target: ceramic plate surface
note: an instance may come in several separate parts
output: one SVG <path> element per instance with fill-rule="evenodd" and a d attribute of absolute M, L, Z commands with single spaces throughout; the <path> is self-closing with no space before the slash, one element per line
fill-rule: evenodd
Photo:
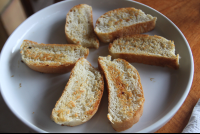
<path fill-rule="evenodd" d="M 181 106 L 189 93 L 193 78 L 194 68 L 193 57 L 188 43 L 186 39 L 179 29 L 166 17 L 157 11 L 145 5 L 135 2 L 124 0 L 75 0 L 73 1 L 64 1 L 50 6 L 36 13 L 29 18 L 16 29 L 7 41 L 4 46 L 1 53 L 1 70 L 0 68 L 1 92 L 3 97 L 7 105 L 16 116 L 29 127 L 38 132 L 115 132 L 111 126 L 107 118 L 107 112 L 108 108 L 107 99 L 107 92 L 105 91 L 101 103 L 97 112 L 92 119 L 82 125 L 74 127 L 60 126 L 51 121 L 50 116 L 56 102 L 59 98 L 69 78 L 70 73 L 60 75 L 54 74 L 44 74 L 36 72 L 28 68 L 25 64 L 21 62 L 21 56 L 19 52 L 20 46 L 25 39 L 31 40 L 39 43 L 58 44 L 67 44 L 64 31 L 67 12 L 74 6 L 82 3 L 91 5 L 93 9 L 93 13 L 94 25 L 96 22 L 97 18 L 106 12 L 117 8 L 126 7 L 134 7 L 142 10 L 146 13 L 157 17 L 157 23 L 154 30 L 144 34 L 155 35 L 159 35 L 175 42 L 176 54 L 180 54 L 180 70 L 174 70 L 164 67 L 160 67 L 134 63 L 131 64 L 136 67 L 140 75 L 145 97 L 144 111 L 140 121 L 131 128 L 123 132 L 154 132 L 164 125 L 177 111 Z M 101 44 L 99 50 L 91 49 L 87 59 L 94 67 L 98 67 L 97 60 L 99 56 L 108 56 L 108 44 Z"/>

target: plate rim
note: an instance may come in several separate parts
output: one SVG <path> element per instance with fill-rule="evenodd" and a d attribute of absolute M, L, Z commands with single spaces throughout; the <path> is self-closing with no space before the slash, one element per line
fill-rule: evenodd
<path fill-rule="evenodd" d="M 150 9 L 159 14 L 170 22 L 170 24 L 174 26 L 175 28 L 183 38 L 189 52 L 190 58 L 190 74 L 187 86 L 181 98 L 171 110 L 165 115 L 160 119 L 154 123 L 143 129 L 137 132 L 140 132 L 138 133 L 150 132 L 154 132 L 154 131 L 159 129 L 160 128 L 170 120 L 176 113 L 179 110 L 186 99 L 190 91 L 192 84 L 194 76 L 194 61 L 192 52 L 189 44 L 186 38 L 179 28 L 168 18 L 163 14 L 155 9 L 149 6 L 139 2 L 131 0 L 122 0 L 125 1 L 136 3 Z M 46 133 L 48 133 L 47 132 L 38 127 L 37 127 L 28 121 L 22 118 L 20 118 L 13 108 L 7 102 L 5 94 L 3 92 L 1 83 L 2 81 L 2 77 L 0 77 L 0 92 L 4 101 L 8 107 L 11 112 L 22 122 L 27 126 L 37 132 Z M 47 8 L 54 6 L 56 6 L 63 3 L 73 1 L 80 1 L 78 0 L 65 0 L 60 2 L 59 2 L 46 7 L 35 13 L 29 17 L 17 27 L 9 37 L 2 48 L 1 52 L 0 54 L 2 54 L 2 53 L 10 40 L 11 40 L 13 36 L 27 21 Z M 0 64 L 1 66 L 2 64 L 2 56 L 0 55 Z M 2 68 L 1 70 L 0 68 L 1 72 L 2 72 Z M 3 67 L 0 66 L 0 67 L 1 68 Z M 163 125 L 160 125 L 161 124 Z"/>
<path fill-rule="evenodd" d="M 158 128 L 156 127 L 160 125 L 158 124 L 163 124 L 160 127 L 160 128 L 166 124 L 177 112 L 179 110 L 186 99 L 190 91 L 192 84 L 194 76 L 194 61 L 192 52 L 189 44 L 186 38 L 179 28 L 167 17 L 163 14 L 155 9 L 149 6 L 139 2 L 130 0 L 127 0 L 125 1 L 129 1 L 137 3 L 142 5 L 148 8 L 149 8 L 155 12 L 156 12 L 162 16 L 170 22 L 176 29 L 183 38 L 186 44 L 188 51 L 189 49 L 190 59 L 190 66 L 191 70 L 190 71 L 190 75 L 189 80 L 187 85 L 186 90 L 179 101 L 178 102 L 165 116 L 153 124 L 146 128 L 138 132 L 141 133 L 145 133 L 150 128 Z M 169 118 L 166 117 L 171 117 Z M 152 129 L 151 131 L 153 131 Z"/>

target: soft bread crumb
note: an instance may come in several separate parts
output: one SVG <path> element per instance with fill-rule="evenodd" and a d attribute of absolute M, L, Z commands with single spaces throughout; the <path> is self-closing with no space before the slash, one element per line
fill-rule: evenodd
<path fill-rule="evenodd" d="M 94 30 L 100 40 L 105 43 L 111 42 L 115 39 L 126 35 L 138 34 L 147 32 L 153 30 L 155 27 L 156 22 L 157 18 L 152 16 L 148 14 L 145 14 L 142 10 L 133 8 L 132 7 L 128 7 L 126 8 L 121 8 L 109 11 L 104 14 L 98 18 L 96 22 L 95 28 Z"/>
<path fill-rule="evenodd" d="M 80 58 L 77 62 L 71 73 L 70 78 L 60 98 L 57 102 L 54 109 L 52 111 L 52 120 L 61 125 L 74 126 L 79 125 L 87 121 L 95 114 L 97 110 L 103 93 L 104 87 L 103 77 L 99 71 L 91 66 L 91 64 L 84 58 Z"/>
<path fill-rule="evenodd" d="M 136 35 L 132 36 L 127 36 L 120 38 L 116 39 L 112 44 L 112 47 L 110 47 L 110 51 L 113 53 L 133 53 L 151 55 L 161 56 L 170 57 L 176 57 L 175 52 L 175 46 L 173 41 L 171 41 L 159 36 L 139 35 Z"/>
<path fill-rule="evenodd" d="M 177 69 L 179 68 L 179 54 L 175 55 L 175 47 L 174 42 L 163 37 L 155 35 L 154 36 L 138 34 L 139 35 L 131 35 L 122 37 L 115 40 L 109 45 L 109 53 L 115 58 L 121 58 L 125 59 L 130 62 L 135 62 L 153 65 L 164 66 L 168 66 L 172 68 Z"/>
<path fill-rule="evenodd" d="M 122 8 L 120 9 L 116 9 L 108 12 L 101 16 L 97 21 L 96 27 L 95 28 L 96 32 L 105 33 L 109 33 L 117 30 L 123 27 L 125 27 L 130 26 L 134 24 L 146 22 L 151 21 L 155 18 L 154 17 L 148 14 L 145 14 L 142 10 L 133 8 Z"/>
<path fill-rule="evenodd" d="M 22 58 L 23 61 L 29 64 L 45 64 L 50 66 L 51 65 L 56 65 L 58 66 L 67 63 L 74 63 L 80 58 L 86 55 L 88 51 L 89 50 L 79 45 L 69 45 L 43 44 L 39 44 L 35 42 L 27 40 L 24 40 L 24 41 L 20 48 L 21 48 L 21 52 Z"/>
<path fill-rule="evenodd" d="M 131 121 L 136 123 L 139 119 L 140 116 L 134 119 L 133 119 L 136 113 L 143 107 L 144 99 L 145 101 L 144 96 L 139 74 L 135 68 L 127 62 L 124 60 L 120 59 L 116 59 L 112 61 L 111 60 L 111 56 L 106 56 L 108 57 L 99 57 L 99 64 L 100 68 L 103 70 L 105 76 L 108 88 L 109 98 L 109 103 L 108 110 L 109 112 L 107 116 L 110 121 L 113 125 L 117 123 L 121 123 L 122 127 L 126 125 L 126 122 L 124 125 L 123 123 L 129 120 L 133 120 L 134 121 Z M 122 131 L 129 128 L 123 128 L 123 130 L 120 129 L 120 130 L 116 127 L 113 128 L 118 131 Z M 138 113 L 141 115 L 142 112 Z"/>
<path fill-rule="evenodd" d="M 85 48 L 80 45 L 60 44 L 40 44 L 32 41 L 26 40 L 25 39 L 20 47 L 21 51 L 20 52 L 22 57 L 22 61 L 26 63 L 30 68 L 36 71 L 44 73 L 65 73 L 71 71 L 77 60 L 82 57 L 87 57 L 89 53 L 89 49 Z"/>
<path fill-rule="evenodd" d="M 79 44 L 85 47 L 89 47 L 98 48 L 99 46 L 99 42 L 94 32 L 93 19 L 92 11 L 92 7 L 88 5 L 84 4 L 80 4 L 73 7 L 68 13 L 66 18 L 66 22 L 65 31 L 67 39 L 69 43 Z"/>

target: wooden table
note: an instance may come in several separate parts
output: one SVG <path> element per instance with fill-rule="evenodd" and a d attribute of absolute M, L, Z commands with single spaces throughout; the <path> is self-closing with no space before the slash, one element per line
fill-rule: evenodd
<path fill-rule="evenodd" d="M 189 94 L 185 101 L 181 107 L 171 120 L 169 122 L 156 132 L 157 133 L 181 133 L 187 124 L 191 115 L 193 108 L 196 104 L 200 97 L 200 85 L 199 87 L 200 79 L 200 47 L 200 0 L 134 0 L 149 6 L 155 9 L 163 14 L 171 20 L 182 32 L 186 38 L 190 45 L 193 54 L 194 62 L 194 77 L 192 86 Z"/>

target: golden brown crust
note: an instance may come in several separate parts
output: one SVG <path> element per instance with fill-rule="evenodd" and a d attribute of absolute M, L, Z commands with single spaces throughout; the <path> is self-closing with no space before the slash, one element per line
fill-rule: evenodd
<path fill-rule="evenodd" d="M 178 69 L 179 67 L 179 63 L 178 58 L 179 60 L 179 55 L 176 56 L 178 57 L 173 58 L 161 57 L 148 55 L 140 54 L 124 53 L 115 53 L 109 52 L 111 56 L 115 59 L 116 58 L 121 58 L 133 63 L 135 62 L 137 63 L 141 63 L 150 65 L 154 65 L 158 66 L 165 67 L 165 66 L 173 69 Z"/>
<path fill-rule="evenodd" d="M 60 63 L 62 62 L 56 61 L 58 62 L 49 63 L 45 63 L 45 61 L 42 63 L 36 63 L 32 61 L 29 61 L 28 63 L 22 59 L 25 64 L 30 68 L 35 71 L 43 73 L 49 73 L 56 74 L 54 73 L 60 74 L 67 73 L 71 71 L 75 64 L 76 63 L 69 62 L 65 62 L 61 64 Z M 41 47 L 44 46 L 44 47 L 47 46 L 51 48 L 52 47 L 64 47 L 68 46 L 70 47 L 74 47 L 74 44 L 42 44 L 44 43 L 39 44 L 36 42 L 28 40 L 24 40 L 25 42 L 29 42 L 29 43 L 41 46 Z M 86 59 L 89 54 L 89 50 L 88 48 L 86 54 L 85 52 L 84 59 L 85 57 Z M 45 56 L 44 54 L 44 58 L 48 58 L 48 54 L 46 54 Z M 78 48 L 79 47 L 83 47 L 80 45 L 75 46 Z M 22 53 L 22 50 L 19 52 Z M 25 48 L 20 48 L 23 49 Z"/>
<path fill-rule="evenodd" d="M 67 28 L 68 26 L 69 12 L 73 12 L 71 11 L 75 8 L 79 9 L 83 7 L 81 6 L 87 5 L 85 4 L 80 4 L 75 6 L 71 9 L 70 10 L 67 14 L 66 17 L 65 32 L 67 42 L 71 44 L 76 44 L 81 45 L 81 42 L 76 40 L 76 38 L 72 38 L 66 30 L 66 26 Z M 92 6 L 91 8 L 90 6 L 91 10 L 90 16 L 91 20 L 90 20 L 92 25 L 92 29 L 94 29 L 93 20 Z M 89 48 L 93 48 L 98 49 L 99 47 L 99 41 L 95 34 L 96 33 L 93 33 L 96 39 L 96 44 L 97 42 L 98 46 L 88 47 Z"/>
<path fill-rule="evenodd" d="M 98 32 L 95 30 L 94 30 L 100 41 L 104 43 L 107 43 L 111 42 L 116 39 L 123 36 L 137 34 L 148 32 L 154 29 L 155 27 L 157 18 L 154 17 L 153 20 L 141 23 L 137 23 L 129 26 L 125 26 L 113 32 L 103 33 Z M 104 15 L 106 14 L 110 14 L 111 12 L 115 11 L 119 12 L 125 8 L 119 8 L 120 9 L 116 9 L 108 12 L 102 15 L 100 18 Z M 128 10 L 137 10 L 134 8 L 126 8 Z M 96 26 L 100 23 L 97 19 Z"/>
<path fill-rule="evenodd" d="M 75 126 L 80 125 L 88 121 L 94 116 L 98 109 L 101 101 L 102 95 L 103 97 L 104 87 L 104 82 L 103 75 L 101 72 L 101 76 L 102 76 L 100 81 L 103 83 L 100 85 L 100 88 L 98 94 L 98 100 L 97 98 L 95 103 L 94 101 L 93 107 L 90 107 L 92 108 L 88 111 L 86 111 L 86 114 L 89 115 L 88 119 L 83 122 L 80 123 Z M 70 74 L 69 80 L 66 85 L 65 88 L 66 90 L 67 88 L 68 87 L 70 82 L 71 82 L 73 77 L 74 77 L 75 73 L 75 68 L 73 68 Z M 63 90 L 62 94 L 58 100 L 55 105 L 55 107 L 58 105 L 59 101 L 64 94 L 65 90 Z M 81 58 L 76 62 L 75 67 L 76 65 L 76 64 L 80 61 L 84 59 L 84 57 Z M 62 124 L 62 126 L 68 126 L 72 127 L 75 125 L 68 125 Z M 54 117 L 52 116 L 53 114 L 54 108 L 50 117 L 53 120 L 56 120 L 52 118 Z M 90 67 L 94 68 L 96 70 L 101 71 L 97 69 L 96 69 L 87 61 L 89 63 Z"/>
<path fill-rule="evenodd" d="M 136 123 L 138 122 L 143 113 L 143 107 L 145 100 L 142 86 L 140 78 L 140 76 L 137 70 L 135 70 L 137 74 L 138 78 L 139 87 L 141 92 L 142 92 L 142 97 L 140 102 L 141 102 L 140 108 L 135 111 L 134 110 L 135 114 L 132 117 L 126 120 L 124 120 L 121 122 L 116 122 L 112 121 L 111 124 L 114 130 L 118 132 L 124 131 L 130 128 Z M 110 92 L 110 88 L 108 84 L 108 76 L 106 75 L 105 74 L 104 68 L 102 64 L 101 65 L 100 60 L 102 60 L 102 59 L 100 56 L 98 60 L 98 65 L 99 69 L 103 72 L 104 76 L 105 83 L 107 87 L 108 97 L 108 111 L 110 114 L 110 104 L 111 100 L 110 100 L 112 96 L 111 96 Z M 116 60 L 121 60 L 125 62 L 125 64 L 128 64 L 128 62 L 122 59 L 118 59 Z M 109 116 L 106 117 L 110 120 L 111 120 Z M 123 89 L 124 91 L 126 90 L 124 89 Z M 121 80 L 116 80 L 119 81 Z"/>
<path fill-rule="evenodd" d="M 52 66 L 44 65 L 46 66 L 40 65 L 42 66 L 38 65 L 32 65 L 26 64 L 28 67 L 35 71 L 43 73 L 57 74 L 61 74 L 70 72 L 74 66 L 76 64 L 74 63 L 75 64 L 70 64 L 66 65 L 68 64 L 64 65 L 56 66 Z"/>

